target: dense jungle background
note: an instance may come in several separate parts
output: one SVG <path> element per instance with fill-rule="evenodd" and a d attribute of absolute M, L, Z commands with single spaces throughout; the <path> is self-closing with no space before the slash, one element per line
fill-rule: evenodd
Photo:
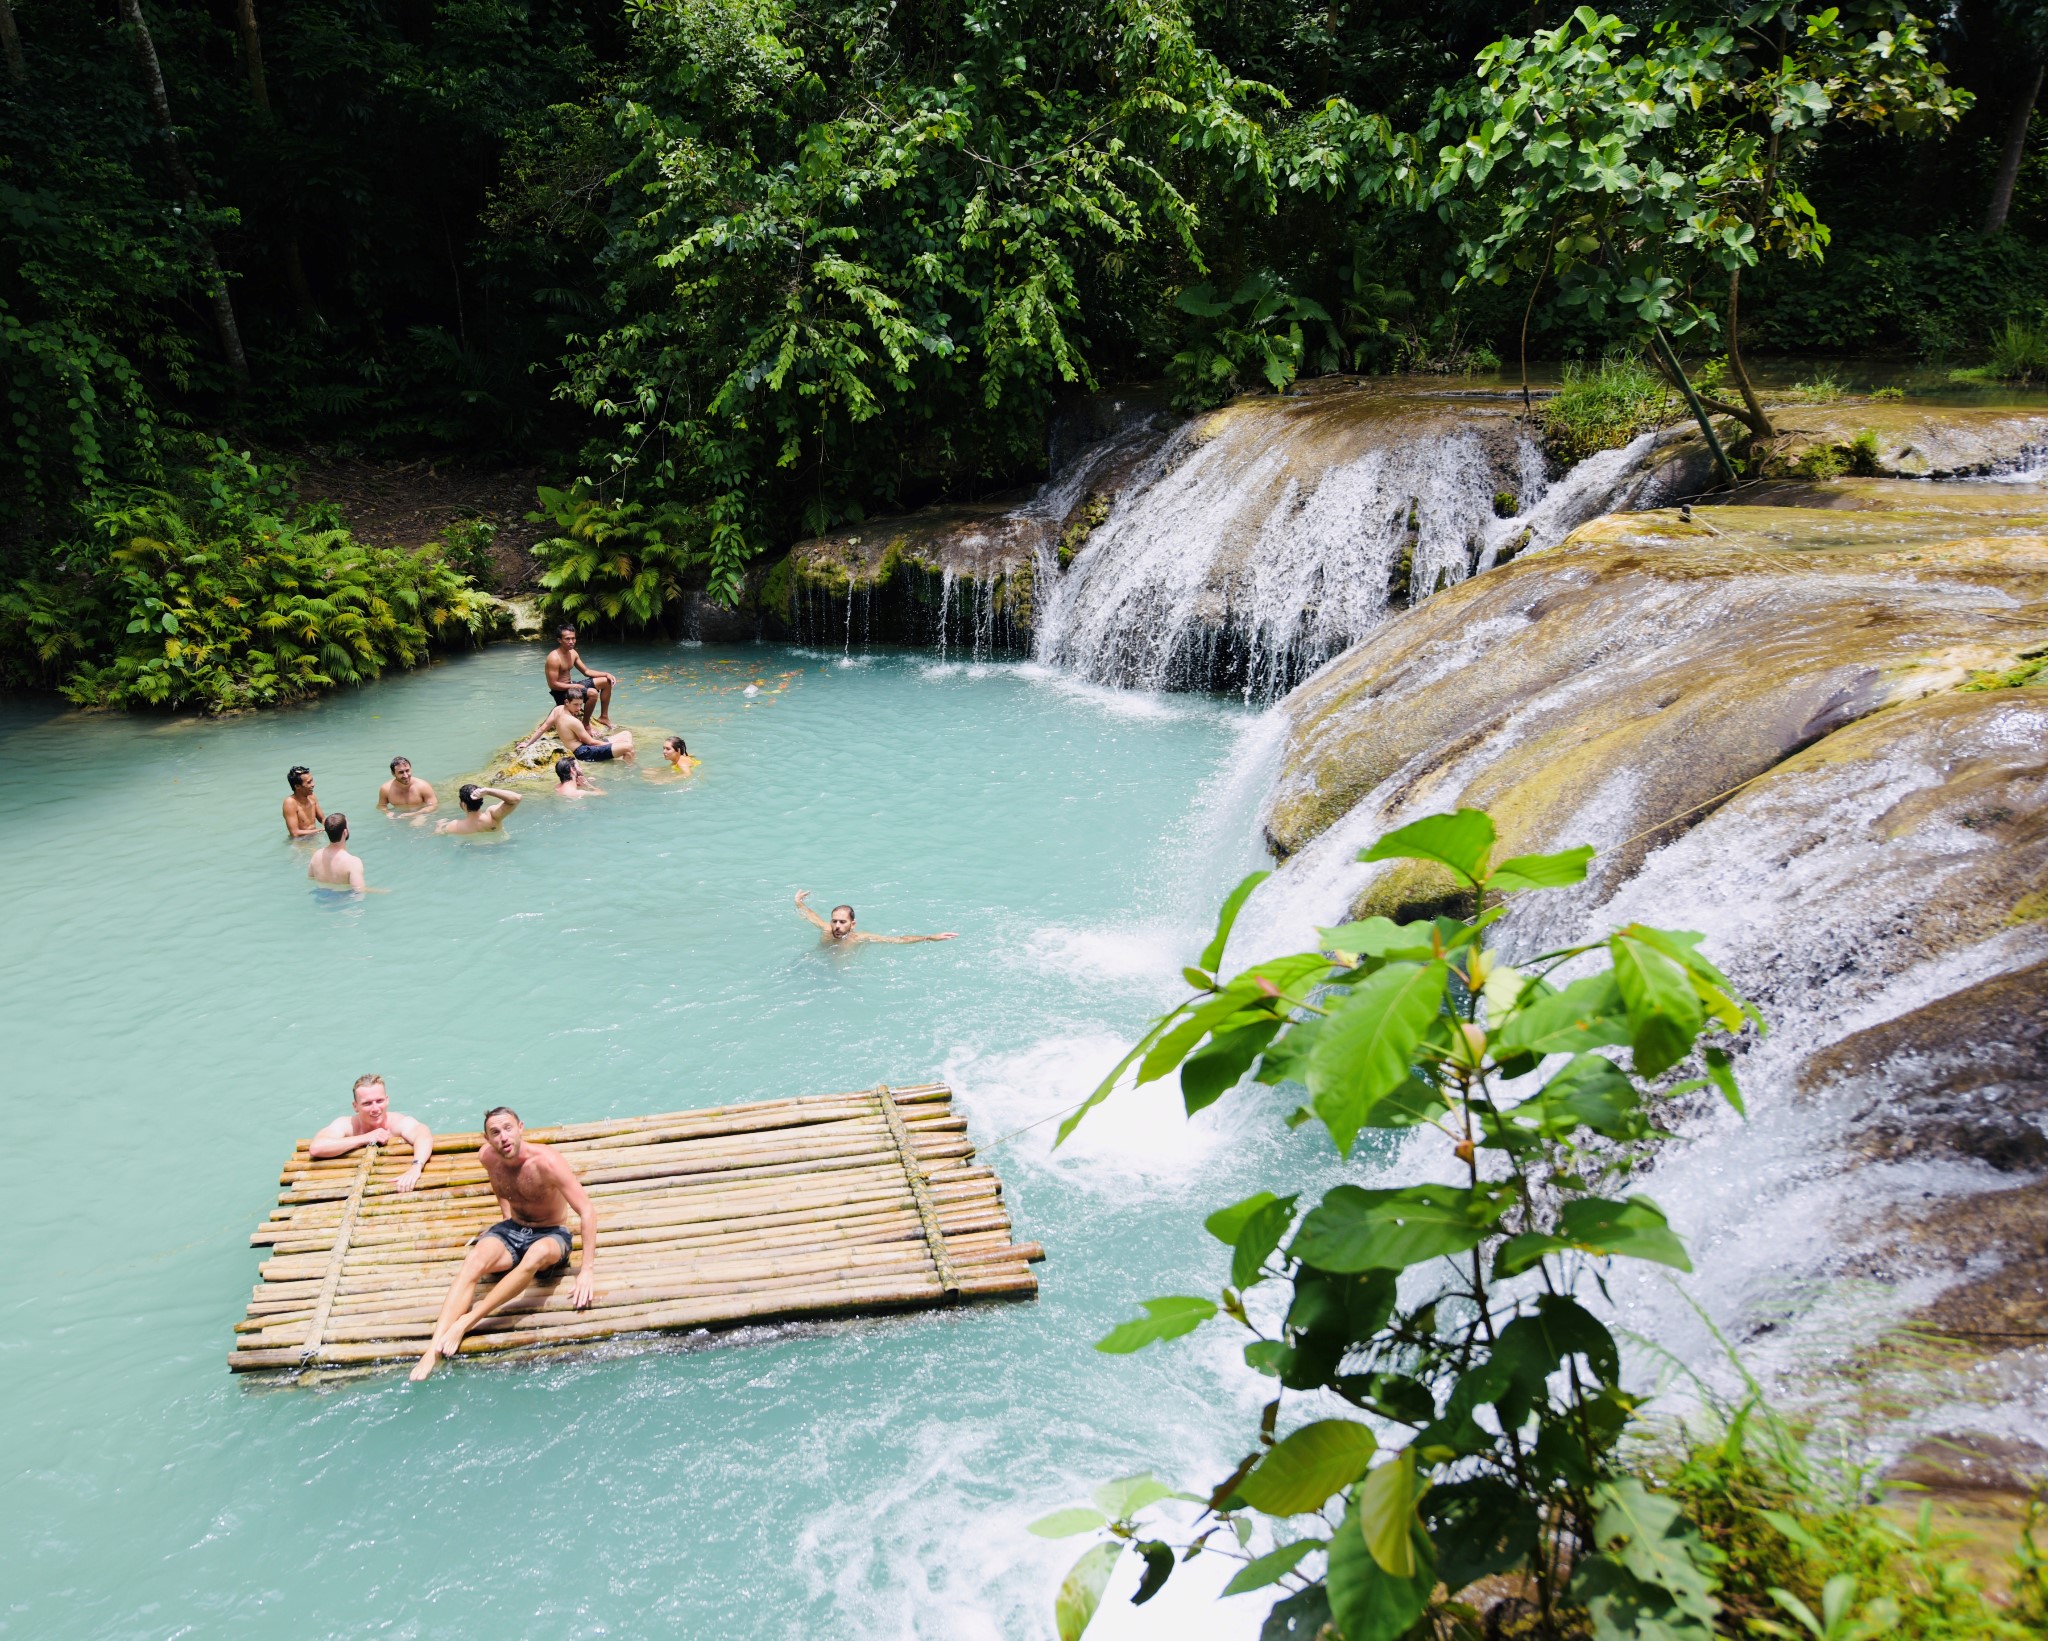
<path fill-rule="evenodd" d="M 1490 40 L 1567 23 L 1569 7 L 1405 0 L 793 4 L 775 0 L 0 0 L 0 384 L 0 684 L 60 689 L 82 704 L 255 705 L 370 676 L 487 628 L 490 528 L 452 529 L 428 552 L 364 543 L 293 484 L 304 464 L 400 459 L 538 479 L 555 573 L 588 576 L 609 551 L 622 569 L 605 610 L 619 628 L 656 622 L 686 587 L 730 597 L 751 565 L 802 537 L 882 511 L 998 491 L 1042 473 L 1048 425 L 1064 401 L 1117 383 L 1164 381 L 1184 409 L 1313 375 L 1597 357 L 1635 341 L 1630 314 L 1533 296 L 1549 263 L 1541 232 L 1500 282 L 1457 280 L 1462 227 L 1454 205 L 1390 187 L 1379 130 L 1423 131 Z M 1834 120 L 1784 162 L 1833 238 L 1805 256 L 1762 256 L 1743 288 L 1742 339 L 1748 350 L 1972 362 L 2048 315 L 2048 158 L 2030 138 L 2048 39 L 2039 5 L 1961 0 L 1922 10 L 1914 48 L 1942 69 L 1956 106 L 1939 119 Z M 1618 10 L 1654 54 L 1655 26 L 1744 28 L 1745 6 L 1676 0 Z M 1841 15 L 1871 40 L 1914 28 L 1902 7 L 1851 4 Z M 1776 6 L 1774 28 L 1817 10 Z"/>

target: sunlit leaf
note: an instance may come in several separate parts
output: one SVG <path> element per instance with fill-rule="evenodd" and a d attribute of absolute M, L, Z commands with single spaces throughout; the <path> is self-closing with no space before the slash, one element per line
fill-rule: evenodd
<path fill-rule="evenodd" d="M 1297 1429 L 1274 1446 L 1239 1485 L 1238 1492 L 1252 1506 L 1274 1516 L 1289 1516 L 1316 1510 L 1334 1494 L 1364 1474 L 1377 1448 L 1377 1439 L 1369 1426 L 1353 1421 L 1330 1418 Z"/>

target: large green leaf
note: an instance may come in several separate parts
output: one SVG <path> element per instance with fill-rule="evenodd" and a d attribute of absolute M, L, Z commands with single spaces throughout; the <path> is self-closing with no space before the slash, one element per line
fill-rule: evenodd
<path fill-rule="evenodd" d="M 1182 1062 L 1180 1077 L 1185 1107 L 1190 1116 L 1206 1108 L 1237 1084 L 1285 1024 L 1279 1019 L 1269 1019 L 1217 1032 L 1210 1042 Z"/>
<path fill-rule="evenodd" d="M 1424 859 L 1442 863 L 1474 883 L 1484 876 L 1495 837 L 1493 821 L 1483 810 L 1461 809 L 1454 814 L 1432 816 L 1389 832 L 1357 857 L 1363 862 L 1397 859 Z"/>
<path fill-rule="evenodd" d="M 1592 1253 L 1638 1258 L 1690 1271 L 1692 1267 L 1681 1240 L 1669 1229 L 1665 1215 L 1651 1199 L 1638 1193 L 1623 1201 L 1595 1198 L 1577 1198 L 1565 1204 L 1558 1216 L 1559 1233 L 1571 1244 Z"/>
<path fill-rule="evenodd" d="M 1123 1520 L 1132 1516 L 1148 1505 L 1177 1495 L 1149 1472 L 1141 1472 L 1104 1483 L 1097 1488 L 1093 1496 L 1097 1506 L 1113 1520 Z"/>
<path fill-rule="evenodd" d="M 1055 1617 L 1059 1641 L 1076 1641 L 1085 1632 L 1099 1605 L 1101 1597 L 1123 1547 L 1120 1541 L 1112 1540 L 1092 1547 L 1071 1567 L 1056 1596 Z"/>
<path fill-rule="evenodd" d="M 1250 1220 L 1263 1209 L 1280 1200 L 1272 1192 L 1262 1190 L 1236 1203 L 1211 1213 L 1204 1221 L 1204 1227 L 1211 1235 L 1226 1246 L 1234 1246 Z"/>
<path fill-rule="evenodd" d="M 1437 1552 L 1437 1576 L 1453 1596 L 1478 1579 L 1509 1570 L 1525 1561 L 1539 1543 L 1540 1519 L 1536 1506 L 1514 1487 L 1497 1478 L 1482 1478 L 1431 1487 L 1422 1504 L 1423 1515 Z"/>
<path fill-rule="evenodd" d="M 1323 951 L 1380 959 L 1398 956 L 1421 960 L 1434 954 L 1431 938 L 1434 926 L 1428 922 L 1398 924 L 1388 918 L 1376 916 L 1364 920 L 1318 930 L 1318 949 Z"/>
<path fill-rule="evenodd" d="M 1232 890 L 1221 908 L 1215 933 L 1198 960 L 1202 969 L 1213 973 L 1222 959 L 1229 935 L 1243 906 L 1253 891 L 1271 875 L 1269 871 L 1258 871 L 1247 876 Z"/>
<path fill-rule="evenodd" d="M 1371 1102 L 1395 1088 L 1409 1076 L 1414 1053 L 1440 1009 L 1450 971 L 1443 962 L 1423 964 L 1392 963 L 1332 1003 L 1330 1017 L 1323 1022 L 1306 1061 L 1305 1080 L 1313 1096 L 1330 1096 L 1333 1100 Z"/>
<path fill-rule="evenodd" d="M 1243 1290 L 1261 1281 L 1263 1265 L 1278 1246 L 1292 1224 L 1297 1198 L 1291 1196 L 1263 1206 L 1247 1220 L 1234 1245 L 1231 1274 L 1231 1286 Z"/>
<path fill-rule="evenodd" d="M 1595 1490 L 1595 1539 L 1604 1554 L 1585 1561 L 1607 1563 L 1611 1571 L 1582 1563 L 1585 1579 L 1574 1578 L 1573 1594 L 1595 1610 L 1596 1626 L 1605 1619 L 1617 1634 L 1632 1620 L 1640 1634 L 1646 1620 L 1662 1625 L 1669 1636 L 1710 1637 L 1719 1605 L 1713 1596 L 1708 1552 L 1674 1500 L 1652 1492 L 1633 1476 L 1606 1481 Z"/>
<path fill-rule="evenodd" d="M 1325 1585 L 1317 1583 L 1282 1599 L 1271 1608 L 1260 1630 L 1259 1641 L 1317 1641 L 1324 1636 L 1332 1616 L 1330 1600 Z"/>
<path fill-rule="evenodd" d="M 1413 1578 L 1401 1579 L 1388 1574 L 1370 1553 L 1355 1502 L 1330 1543 L 1326 1584 L 1331 1609 L 1345 1641 L 1394 1641 L 1406 1634 L 1424 1610 L 1435 1583 L 1432 1548 L 1417 1527 L 1415 1553 L 1418 1569 Z"/>
<path fill-rule="evenodd" d="M 1448 1108 L 1439 1090 L 1412 1075 L 1394 1089 L 1376 1098 L 1367 1098 L 1357 1087 L 1326 1090 L 1314 1098 L 1315 1115 L 1324 1122 L 1340 1155 L 1348 1157 L 1359 1132 L 1367 1128 L 1399 1130 L 1433 1120 Z"/>
<path fill-rule="evenodd" d="M 1556 853 L 1518 856 L 1501 862 L 1494 867 L 1488 887 L 1502 891 L 1567 887 L 1584 881 L 1588 864 L 1595 854 L 1593 846 L 1580 846 Z"/>
<path fill-rule="evenodd" d="M 1027 1530 L 1035 1535 L 1051 1539 L 1056 1539 L 1099 1529 L 1108 1525 L 1109 1518 L 1100 1511 L 1082 1506 L 1069 1506 L 1053 1512 L 1030 1523 Z"/>
<path fill-rule="evenodd" d="M 1637 1070 L 1645 1076 L 1656 1076 L 1678 1063 L 1690 1051 L 1705 1022 L 1705 1008 L 1684 967 L 1665 952 L 1622 932 L 1609 939 L 1615 980 L 1629 1020 L 1631 1045 Z"/>
<path fill-rule="evenodd" d="M 1154 1343 L 1182 1336 L 1217 1314 L 1215 1301 L 1193 1296 L 1168 1296 L 1141 1302 L 1147 1315 L 1119 1325 L 1097 1343 L 1096 1349 L 1105 1353 L 1118 1354 L 1130 1353 Z"/>
<path fill-rule="evenodd" d="M 1575 1053 L 1598 1047 L 1630 1043 L 1631 1033 L 1618 986 L 1612 973 L 1603 973 L 1576 980 L 1562 990 L 1523 1004 L 1503 1022 L 1495 1037 L 1496 1053 L 1525 1050 L 1542 1055 L 1557 1052 Z"/>
<path fill-rule="evenodd" d="M 1355 1504 L 1368 1551 L 1381 1568 L 1394 1579 L 1413 1579 L 1417 1570 L 1416 1547 L 1418 1481 L 1413 1452 L 1405 1449 L 1389 1461 L 1371 1470 L 1357 1490 Z"/>
<path fill-rule="evenodd" d="M 1236 1595 L 1269 1586 L 1291 1571 L 1307 1556 L 1327 1547 L 1327 1540 L 1312 1537 L 1297 1540 L 1252 1560 L 1235 1574 L 1221 1592 L 1223 1596 Z"/>
<path fill-rule="evenodd" d="M 1430 1184 L 1393 1190 L 1373 1190 L 1347 1185 L 1334 1187 L 1304 1219 L 1290 1247 L 1291 1255 L 1325 1271 L 1348 1273 L 1377 1269 L 1398 1270 L 1430 1259 L 1465 1252 L 1489 1236 L 1505 1209 L 1506 1199 L 1490 1189 Z"/>
<path fill-rule="evenodd" d="M 1247 1503 L 1273 1516 L 1289 1516 L 1319 1509 L 1329 1497 L 1364 1474 L 1378 1445 L 1370 1427 L 1354 1421 L 1334 1419 L 1315 1422 L 1291 1433 L 1272 1448 L 1237 1488 Z"/>

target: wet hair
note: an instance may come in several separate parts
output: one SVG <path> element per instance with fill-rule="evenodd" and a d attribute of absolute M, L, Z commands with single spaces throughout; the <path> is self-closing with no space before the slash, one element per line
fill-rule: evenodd
<path fill-rule="evenodd" d="M 352 1098 L 366 1087 L 372 1085 L 383 1085 L 386 1081 L 381 1074 L 369 1073 L 358 1077 L 352 1086 Z"/>
<path fill-rule="evenodd" d="M 835 917 L 839 911 L 845 911 L 850 920 L 857 920 L 854 908 L 847 904 L 841 904 L 832 908 L 832 912 Z"/>
<path fill-rule="evenodd" d="M 487 1129 L 490 1121 L 496 1116 L 502 1114 L 511 1116 L 515 1122 L 521 1122 L 517 1112 L 508 1106 L 501 1105 L 490 1108 L 483 1116 L 482 1127 Z"/>
<path fill-rule="evenodd" d="M 331 812 L 325 816 L 323 824 L 330 843 L 340 843 L 347 830 L 346 816 L 340 812 Z"/>
<path fill-rule="evenodd" d="M 287 777 L 289 790 L 297 792 L 302 778 L 308 776 L 311 772 L 306 766 L 294 765 L 289 769 Z"/>
<path fill-rule="evenodd" d="M 572 623 L 559 624 L 556 630 L 557 638 L 564 634 L 577 632 L 578 628 Z"/>
<path fill-rule="evenodd" d="M 472 812 L 479 812 L 483 803 L 477 783 L 463 783 L 458 790 L 458 799 L 466 809 Z"/>
<path fill-rule="evenodd" d="M 559 782 L 567 783 L 573 780 L 576 768 L 574 759 L 570 757 L 563 757 L 556 762 L 554 770 Z"/>
<path fill-rule="evenodd" d="M 410 764 L 410 760 L 401 755 L 394 757 L 391 761 L 389 766 L 391 771 L 395 774 L 399 764 L 403 763 Z"/>
<path fill-rule="evenodd" d="M 680 756 L 688 756 L 687 747 L 682 736 L 673 734 L 664 741 L 664 748 L 673 747 Z"/>

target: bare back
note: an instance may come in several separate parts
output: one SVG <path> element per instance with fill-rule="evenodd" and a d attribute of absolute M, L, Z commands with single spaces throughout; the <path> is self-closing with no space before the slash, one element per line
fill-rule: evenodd
<path fill-rule="evenodd" d="M 528 1141 L 518 1162 L 507 1162 L 489 1145 L 479 1154 L 493 1189 L 513 1218 L 523 1224 L 543 1226 L 564 1225 L 572 1209 L 564 1187 L 564 1179 L 573 1184 L 576 1178 L 568 1164 L 546 1146 Z"/>

